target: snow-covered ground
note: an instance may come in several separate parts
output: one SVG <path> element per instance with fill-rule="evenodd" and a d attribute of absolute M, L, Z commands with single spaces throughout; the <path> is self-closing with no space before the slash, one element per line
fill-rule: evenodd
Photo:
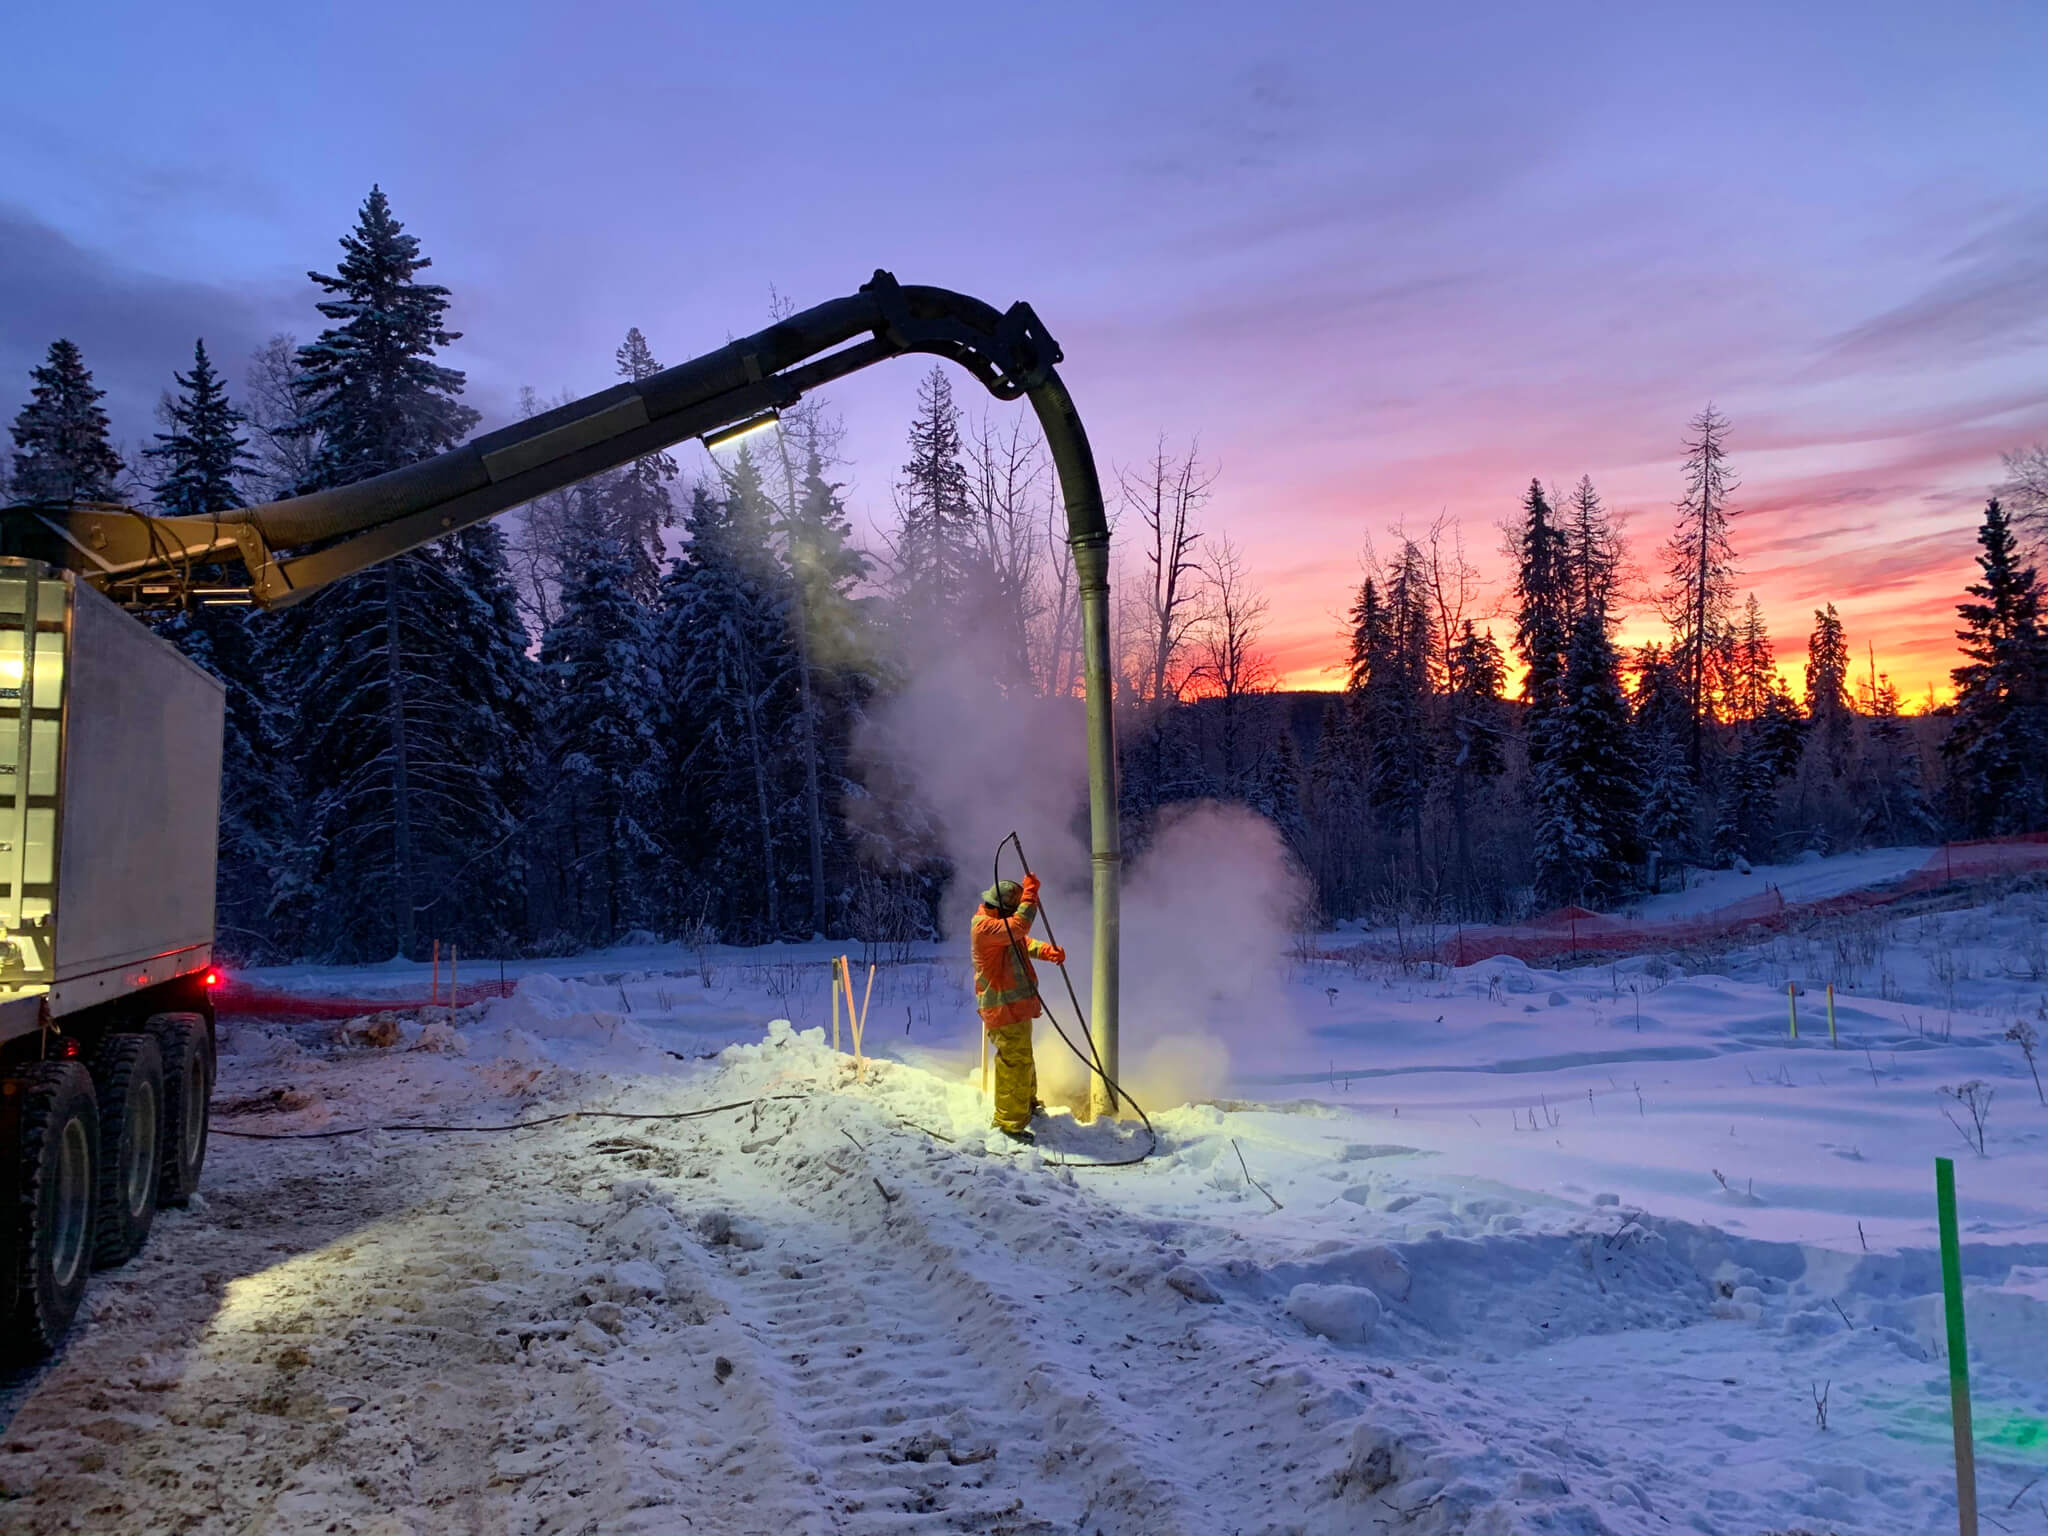
<path fill-rule="evenodd" d="M 493 1124 L 581 1107 L 667 1113 L 736 1105 L 686 1120 L 565 1120 L 520 1132 L 215 1142 L 202 1207 L 165 1216 L 144 1258 L 96 1280 L 83 1324 L 60 1361 L 14 1390 L 0 1456 L 0 1531 L 863 1531 L 1927 1533 L 1953 1523 L 1931 1158 L 1958 1161 L 1983 1508 L 2015 1531 L 2047 1528 L 2048 1360 L 2048 1114 L 2006 1029 L 2023 1016 L 2048 1035 L 2048 897 L 2022 893 L 1970 910 L 1832 920 L 1687 975 L 1667 957 L 1550 974 L 1498 959 L 1449 973 L 1281 960 L 1258 1017 L 1159 1021 L 1132 997 L 1125 1060 L 1159 1131 L 1159 1154 L 1132 1170 L 1068 1168 L 1131 1139 L 1057 1114 L 1035 1152 L 988 1135 L 963 975 L 930 951 L 877 972 L 864 1082 L 830 1046 L 826 946 L 697 955 L 653 946 L 525 968 L 518 995 L 442 1021 L 404 1018 L 396 1047 L 340 1043 L 326 1026 L 232 1025 L 225 1040 L 220 1128 L 297 1133 L 396 1122 Z M 344 996 L 424 992 L 406 969 L 262 975 L 258 980 Z M 1976 1080 L 1994 1090 L 1981 1158 L 1949 1119 L 1969 1115 L 1940 1089 Z M 1079 1085 L 1041 1030 L 1049 1097 Z M 1800 1039 L 1788 1038 L 1786 984 L 1799 987 Z"/>
<path fill-rule="evenodd" d="M 1786 864 L 1757 865 L 1745 871 L 1730 869 L 1688 871 L 1685 890 L 1665 893 L 1637 902 L 1630 915 L 1647 920 L 1661 921 L 1702 915 L 1775 889 L 1788 904 L 1822 901 L 1851 891 L 1902 879 L 1921 869 L 1938 850 L 1933 847 L 1897 847 L 1826 856 L 1811 853 Z"/>

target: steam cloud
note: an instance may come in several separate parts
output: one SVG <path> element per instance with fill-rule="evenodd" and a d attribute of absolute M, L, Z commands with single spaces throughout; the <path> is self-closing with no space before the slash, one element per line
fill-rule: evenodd
<path fill-rule="evenodd" d="M 1273 826 L 1242 807 L 1201 802 L 1168 808 L 1146 850 L 1126 866 L 1122 909 L 1121 1080 L 1150 1109 L 1217 1094 L 1230 1073 L 1289 1019 L 1280 970 L 1293 919 L 1307 895 Z M 1043 882 L 1047 908 L 1085 1007 L 1088 1001 L 1091 927 L 1084 726 L 1079 701 L 1002 696 L 988 685 L 986 660 L 956 651 L 927 659 L 906 687 L 871 719 L 858 747 L 864 759 L 900 778 L 935 815 L 940 843 L 956 871 L 943 903 L 943 932 L 965 960 L 965 937 L 978 894 L 991 881 L 994 847 L 1012 829 L 1019 833 Z M 1050 1103 L 1080 1103 L 1087 1093 L 1087 1069 L 1042 1025 L 1036 1042 L 1042 1096 Z M 1084 1048 L 1056 972 L 1041 965 L 1041 986 L 1050 1007 Z M 978 1020 L 960 1020 L 962 1040 L 971 1044 Z M 1014 857 L 1006 854 L 1005 878 L 1019 876 Z"/>

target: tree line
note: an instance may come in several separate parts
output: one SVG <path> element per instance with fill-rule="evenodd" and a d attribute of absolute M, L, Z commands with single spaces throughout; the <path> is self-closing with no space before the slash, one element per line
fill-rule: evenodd
<path fill-rule="evenodd" d="M 224 682 L 228 695 L 219 899 L 223 945 L 249 959 L 377 960 L 450 939 L 471 954 L 569 951 L 645 932 L 747 943 L 824 934 L 886 944 L 934 933 L 949 874 L 931 812 L 887 764 L 862 758 L 862 724 L 925 655 L 968 656 L 991 695 L 1067 698 L 1081 691 L 1079 606 L 1051 465 L 1023 418 L 968 417 L 937 368 L 922 379 L 883 548 L 863 549 L 844 507 L 836 423 L 808 401 L 692 479 L 659 453 L 533 503 L 508 525 L 468 528 L 270 615 L 207 607 L 159 621 L 163 633 Z M 1116 677 L 1123 818 L 1134 849 L 1175 804 L 1230 799 L 1271 818 L 1311 879 L 1323 916 L 1497 917 L 1543 905 L 1606 906 L 1667 884 L 1685 868 L 1868 844 L 2048 828 L 2048 659 L 2038 579 L 2005 506 L 1989 504 L 1962 621 L 1955 701 L 1935 720 L 1908 718 L 1873 655 L 1860 675 L 1833 604 L 1815 611 L 1800 697 L 1784 684 L 1756 597 L 1737 608 L 1728 421 L 1710 407 L 1690 424 L 1677 524 L 1647 584 L 1590 477 L 1562 495 L 1533 479 L 1508 525 L 1509 591 L 1490 603 L 1454 527 L 1439 524 L 1369 561 L 1349 612 L 1344 687 L 1333 694 L 1282 693 L 1262 640 L 1270 608 L 1231 541 L 1203 525 L 1217 472 L 1165 440 L 1116 479 Z M 452 448 L 477 425 L 461 373 L 442 364 L 449 290 L 421 277 L 431 263 L 373 188 L 331 273 L 310 273 L 324 327 L 310 344 L 276 337 L 254 357 L 237 401 L 201 342 L 160 406 L 161 430 L 133 465 L 122 459 L 78 348 L 55 342 L 13 427 L 11 494 L 16 501 L 121 500 L 190 516 L 353 482 Z M 1649 584 L 1667 638 L 1627 651 L 1615 638 L 1630 591 Z M 636 328 L 613 358 L 620 377 L 646 378 L 661 366 Z M 2026 520 L 2047 505 L 2020 455 L 2007 494 Z"/>
<path fill-rule="evenodd" d="M 1980 577 L 1962 604 L 1954 700 L 1916 721 L 1903 715 L 1897 690 L 1872 657 L 1859 682 L 1845 628 L 1833 602 L 1813 611 L 1800 698 L 1786 684 L 1756 595 L 1736 608 L 1728 421 L 1710 406 L 1690 424 L 1678 517 L 1649 592 L 1668 634 L 1627 652 L 1616 641 L 1628 561 L 1622 536 L 1589 476 L 1563 497 L 1532 479 L 1506 536 L 1514 577 L 1504 617 L 1523 673 L 1517 699 L 1504 694 L 1508 654 L 1472 617 L 1472 571 L 1440 526 L 1368 572 L 1353 606 L 1347 687 L 1325 712 L 1307 782 L 1303 851 L 1327 913 L 1416 913 L 1477 920 L 1566 905 L 1605 908 L 1680 881 L 1686 869 L 1960 835 L 2007 835 L 2048 829 L 2048 643 L 2040 622 L 2041 582 L 1999 500 L 1988 503 L 1978 537 Z"/>

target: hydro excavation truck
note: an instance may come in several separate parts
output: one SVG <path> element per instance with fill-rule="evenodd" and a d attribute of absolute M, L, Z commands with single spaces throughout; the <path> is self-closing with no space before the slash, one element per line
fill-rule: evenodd
<path fill-rule="evenodd" d="M 205 1158 L 214 1062 L 214 889 L 221 765 L 222 687 L 134 616 L 220 605 L 283 608 L 338 580 L 547 493 L 695 436 L 714 447 L 769 426 L 807 392 L 891 356 L 928 352 L 962 365 L 1000 399 L 1029 398 L 1060 476 L 1083 614 L 1094 896 L 1091 1030 L 1103 1080 L 1117 1076 L 1118 836 L 1108 660 L 1108 533 L 1096 465 L 1071 399 L 1054 370 L 1062 354 L 1027 304 L 1003 311 L 946 289 L 903 286 L 881 271 L 854 295 L 811 308 L 699 358 L 528 419 L 434 458 L 345 487 L 205 517 L 169 517 L 97 502 L 0 507 L 0 1350 L 18 1359 L 47 1353 L 71 1324 L 92 1267 L 123 1263 L 144 1245 L 156 1208 L 190 1200 Z M 1095 1110 L 1114 1111 L 1114 1093 L 1098 1080 Z"/>

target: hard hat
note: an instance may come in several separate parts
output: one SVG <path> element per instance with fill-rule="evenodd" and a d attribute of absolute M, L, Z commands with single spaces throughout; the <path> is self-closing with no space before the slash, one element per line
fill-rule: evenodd
<path fill-rule="evenodd" d="M 1005 879 L 999 881 L 981 894 L 981 902 L 1006 914 L 1014 912 L 1021 901 L 1022 889 L 1017 882 Z"/>

